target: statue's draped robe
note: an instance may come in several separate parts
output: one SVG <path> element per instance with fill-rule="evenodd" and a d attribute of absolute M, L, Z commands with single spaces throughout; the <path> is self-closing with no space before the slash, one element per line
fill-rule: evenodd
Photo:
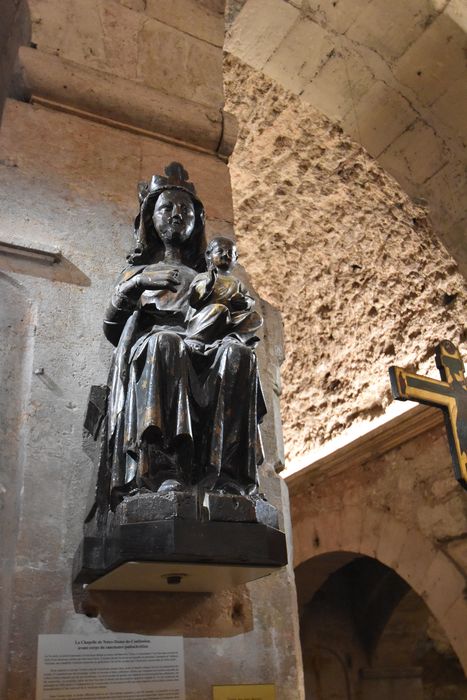
<path fill-rule="evenodd" d="M 143 270 L 178 270 L 180 283 L 175 291 L 145 291 L 138 309 L 132 312 L 117 312 L 114 317 L 105 322 L 107 336 L 117 344 L 110 374 L 108 420 L 109 457 L 111 465 L 111 488 L 121 488 L 132 482 L 138 471 L 144 476 L 149 446 L 169 455 L 177 455 L 179 472 L 188 480 L 193 477 L 196 482 L 209 475 L 223 475 L 245 485 L 256 483 L 256 466 L 262 459 L 258 425 L 266 411 L 258 374 L 256 356 L 252 349 L 233 337 L 227 337 L 209 345 L 194 347 L 186 338 L 187 317 L 190 311 L 188 300 L 190 285 L 196 274 L 194 270 L 182 264 L 157 263 L 149 266 L 132 266 L 123 272 L 119 282 L 125 281 Z"/>

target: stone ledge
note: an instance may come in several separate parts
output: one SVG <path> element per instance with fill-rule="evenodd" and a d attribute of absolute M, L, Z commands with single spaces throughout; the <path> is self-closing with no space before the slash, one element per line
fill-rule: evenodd
<path fill-rule="evenodd" d="M 41 243 L 28 243 L 24 242 L 20 243 L 10 240 L 0 239 L 0 255 L 14 256 L 29 259 L 34 262 L 40 262 L 52 265 L 59 262 L 62 258 L 62 252 L 57 246 L 49 245 L 45 245 Z"/>
<path fill-rule="evenodd" d="M 440 426 L 445 422 L 442 410 L 420 405 L 414 407 L 344 446 L 317 460 L 300 470 L 284 478 L 291 494 L 301 490 L 303 481 L 308 481 L 311 475 L 316 478 L 328 478 L 354 465 L 361 464 L 369 460 L 374 460 L 393 449 L 409 441 L 418 435 Z"/>
<path fill-rule="evenodd" d="M 19 54 L 20 71 L 13 89 L 13 96 L 18 99 L 33 100 L 53 108 L 74 113 L 80 116 L 116 127 L 139 132 L 203 151 L 226 157 L 230 155 L 235 144 L 237 131 L 235 118 L 220 110 L 159 91 L 126 79 L 120 78 L 26 47 L 21 47 Z"/>

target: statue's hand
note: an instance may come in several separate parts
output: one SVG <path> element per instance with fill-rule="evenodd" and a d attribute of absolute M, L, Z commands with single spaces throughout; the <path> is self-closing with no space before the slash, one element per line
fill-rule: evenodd
<path fill-rule="evenodd" d="M 217 272 L 215 268 L 211 268 L 208 273 L 208 279 L 206 285 L 206 293 L 210 293 L 214 287 L 215 284 L 217 279 Z"/>
<path fill-rule="evenodd" d="M 169 290 L 175 292 L 180 282 L 178 270 L 175 269 L 171 270 L 160 270 L 148 272 L 142 272 L 136 275 L 129 280 L 118 285 L 118 295 L 134 303 L 139 299 L 142 293 L 146 290 Z"/>
<path fill-rule="evenodd" d="M 138 283 L 143 290 L 147 289 L 158 290 L 168 290 L 176 292 L 181 281 L 179 277 L 179 273 L 177 269 L 172 270 L 161 270 L 139 273 L 141 274 L 136 276 L 140 278 Z"/>

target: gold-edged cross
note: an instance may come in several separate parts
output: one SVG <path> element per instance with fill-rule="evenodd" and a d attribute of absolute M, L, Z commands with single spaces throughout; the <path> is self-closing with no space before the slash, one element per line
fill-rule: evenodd
<path fill-rule="evenodd" d="M 443 339 L 436 349 L 436 364 L 441 375 L 441 381 L 406 371 L 399 367 L 394 366 L 389 369 L 393 397 L 399 400 L 410 400 L 441 408 L 444 412 L 446 426 L 455 475 L 462 486 L 467 490 L 467 381 L 465 377 L 464 363 L 457 347 L 449 341 Z"/>

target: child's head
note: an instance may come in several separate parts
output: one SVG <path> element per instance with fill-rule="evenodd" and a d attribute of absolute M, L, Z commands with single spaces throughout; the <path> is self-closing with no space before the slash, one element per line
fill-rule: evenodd
<path fill-rule="evenodd" d="M 237 261 L 237 252 L 235 242 L 228 238 L 219 236 L 212 239 L 209 243 L 206 249 L 206 258 L 208 269 L 216 268 L 222 271 L 230 271 Z"/>

